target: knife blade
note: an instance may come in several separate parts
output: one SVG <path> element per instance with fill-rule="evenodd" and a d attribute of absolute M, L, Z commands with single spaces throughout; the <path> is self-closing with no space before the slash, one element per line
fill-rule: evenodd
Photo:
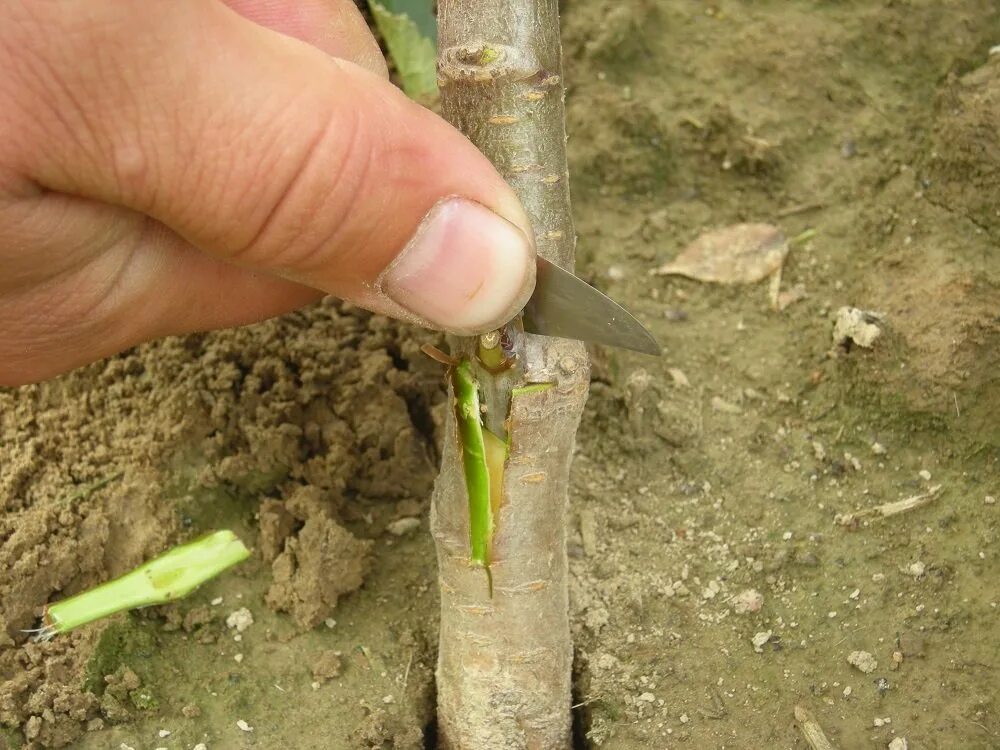
<path fill-rule="evenodd" d="M 537 264 L 536 287 L 524 310 L 523 317 L 524 330 L 530 333 L 578 340 L 632 350 L 655 356 L 662 354 L 660 345 L 648 330 L 625 309 L 601 292 L 570 272 L 538 256 Z"/>

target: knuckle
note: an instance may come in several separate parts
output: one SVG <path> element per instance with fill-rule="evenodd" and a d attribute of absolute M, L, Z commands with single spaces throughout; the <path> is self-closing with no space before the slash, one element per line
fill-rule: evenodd
<path fill-rule="evenodd" d="M 254 265 L 260 263 L 280 270 L 310 272 L 321 266 L 337 265 L 340 254 L 354 246 L 351 235 L 356 232 L 357 222 L 351 220 L 361 209 L 371 179 L 374 147 L 373 139 L 356 113 L 337 112 L 330 114 L 314 124 L 308 137 L 296 134 L 297 147 L 290 153 L 282 153 L 270 177 L 262 176 L 261 181 L 271 179 L 266 198 L 258 203 L 251 223 L 252 233 L 245 237 L 233 254 L 236 260 Z"/>

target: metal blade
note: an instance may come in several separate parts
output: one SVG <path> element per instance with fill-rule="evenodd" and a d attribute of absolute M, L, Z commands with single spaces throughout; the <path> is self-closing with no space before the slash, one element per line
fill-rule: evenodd
<path fill-rule="evenodd" d="M 661 355 L 661 348 L 650 332 L 627 311 L 608 297 L 571 273 L 540 257 L 537 260 L 537 277 L 535 290 L 524 310 L 523 322 L 525 331 L 546 336 L 574 339 L 637 351 L 656 356 Z"/>

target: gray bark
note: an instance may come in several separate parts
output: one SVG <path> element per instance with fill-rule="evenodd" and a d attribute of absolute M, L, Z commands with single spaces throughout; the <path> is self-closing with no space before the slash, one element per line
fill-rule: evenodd
<path fill-rule="evenodd" d="M 449 409 L 441 470 L 433 496 L 432 529 L 438 550 L 441 596 L 441 628 L 438 670 L 438 727 L 442 748 L 532 748 L 552 750 L 570 747 L 572 650 L 568 620 L 566 521 L 568 482 L 576 432 L 589 384 L 589 363 L 581 343 L 526 335 L 516 373 L 521 383 L 554 383 L 554 388 L 514 397 L 510 413 L 511 448 L 504 479 L 504 494 L 494 539 L 491 596 L 483 569 L 469 566 L 467 497 L 453 414 Z M 531 219 L 539 254 L 572 269 L 575 240 L 570 213 L 557 0 L 441 0 L 439 7 L 439 79 L 443 113 L 487 155 L 519 195 Z M 461 340 L 452 343 L 460 354 L 474 351 L 475 341 Z"/>

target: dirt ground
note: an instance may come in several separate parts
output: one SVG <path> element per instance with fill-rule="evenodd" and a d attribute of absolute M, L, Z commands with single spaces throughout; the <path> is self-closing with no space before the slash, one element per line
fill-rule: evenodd
<path fill-rule="evenodd" d="M 1000 256 L 1000 48 L 1000 9 L 990 0 L 712 3 L 689 0 L 565 0 L 564 23 L 571 165 L 581 273 L 634 310 L 666 346 L 663 359 L 598 350 L 574 471 L 570 545 L 579 747 L 619 748 L 807 748 L 794 707 L 809 710 L 837 748 L 1000 748 Z M 437 576 L 425 516 L 437 458 L 436 433 L 444 403 L 442 371 L 417 348 L 435 337 L 330 302 L 251 328 L 152 343 L 45 384 L 0 392 L 0 748 L 150 749 L 422 748 L 432 743 Z M 44 604 L 122 572 L 170 544 L 220 526 L 232 528 L 257 551 L 253 559 L 178 604 L 131 613 L 41 645 L 24 641 Z M 766 285 L 724 287 L 648 274 L 705 230 L 744 221 L 774 222 L 790 237 L 815 232 L 788 255 L 781 284 L 805 295 L 779 313 L 770 307 Z M 871 349 L 835 344 L 832 320 L 843 305 L 879 313 L 879 336 Z M 915 495 L 926 503 L 885 518 L 874 508 Z M 226 619 L 245 607 L 254 621 L 241 632 Z"/>

